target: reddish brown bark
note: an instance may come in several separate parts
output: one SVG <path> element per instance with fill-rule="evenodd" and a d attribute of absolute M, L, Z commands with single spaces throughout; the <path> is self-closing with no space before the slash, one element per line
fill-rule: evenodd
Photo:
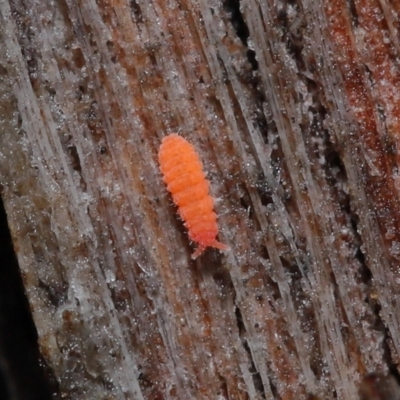
<path fill-rule="evenodd" d="M 364 374 L 377 373 L 381 377 L 397 370 L 400 349 L 399 234 L 398 132 L 399 40 L 397 36 L 400 8 L 386 1 L 229 1 L 189 0 L 47 2 L 0 0 L 0 63 L 3 118 L 0 139 L 0 175 L 2 191 L 14 243 L 43 354 L 58 382 L 63 399 L 305 399 L 312 395 L 320 398 L 355 399 Z M 220 239 L 233 249 L 227 256 L 210 249 L 195 262 L 190 260 L 192 246 L 163 185 L 156 156 L 162 136 L 177 131 L 195 146 L 208 173 L 221 227 Z"/>

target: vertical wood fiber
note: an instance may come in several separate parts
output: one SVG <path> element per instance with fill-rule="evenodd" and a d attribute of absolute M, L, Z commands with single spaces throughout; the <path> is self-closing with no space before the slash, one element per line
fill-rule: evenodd
<path fill-rule="evenodd" d="M 291 2 L 264 0 L 96 0 L 74 1 L 0 0 L 0 188 L 33 317 L 38 331 L 41 352 L 58 380 L 60 392 L 53 396 L 65 399 L 307 399 L 311 393 L 323 399 L 358 399 L 358 385 L 366 373 L 398 373 L 400 348 L 399 117 L 399 36 L 400 6 L 385 0 L 329 0 Z M 191 244 L 162 183 L 156 155 L 163 135 L 178 131 L 198 149 L 210 181 L 223 237 L 232 250 L 226 256 L 211 248 L 195 261 L 190 260 Z"/>

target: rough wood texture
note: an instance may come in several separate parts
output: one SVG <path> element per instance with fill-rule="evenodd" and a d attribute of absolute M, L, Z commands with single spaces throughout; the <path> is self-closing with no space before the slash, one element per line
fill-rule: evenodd
<path fill-rule="evenodd" d="M 0 144 L 0 176 L 2 193 L 24 282 L 38 332 L 41 351 L 59 382 L 60 398 L 82 399 L 306 399 L 310 393 L 325 399 L 357 399 L 358 385 L 365 373 L 397 371 L 400 351 L 400 238 L 399 105 L 400 5 L 384 0 L 328 0 L 310 1 L 230 0 L 66 1 L 0 0 L 0 105 L 2 112 Z M 157 150 L 164 134 L 178 131 L 195 145 L 200 154 L 211 181 L 222 232 L 219 239 L 233 248 L 227 256 L 209 249 L 196 263 L 190 260 L 191 246 L 162 183 L 157 163 Z"/>

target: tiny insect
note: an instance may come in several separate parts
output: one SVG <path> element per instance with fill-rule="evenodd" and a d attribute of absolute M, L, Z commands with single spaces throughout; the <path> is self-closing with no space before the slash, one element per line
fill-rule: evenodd
<path fill-rule="evenodd" d="M 189 238 L 199 245 L 191 257 L 195 259 L 202 254 L 207 247 L 213 247 L 222 250 L 230 250 L 229 246 L 219 242 L 216 238 L 218 234 L 217 216 L 213 209 L 214 204 L 214 200 L 209 194 L 210 182 L 206 179 L 200 159 L 193 146 L 183 138 L 177 134 L 171 134 L 163 138 L 159 151 L 158 156 L 161 171 L 163 175 L 163 180 L 172 196 L 174 202 L 177 206 L 179 216 L 183 219 L 185 227 L 188 229 Z"/>

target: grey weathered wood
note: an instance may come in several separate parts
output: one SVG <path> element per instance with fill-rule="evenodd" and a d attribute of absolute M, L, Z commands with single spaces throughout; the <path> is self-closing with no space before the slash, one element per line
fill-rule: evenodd
<path fill-rule="evenodd" d="M 304 399 L 312 393 L 322 398 L 355 399 L 362 375 L 375 371 L 385 373 L 399 363 L 399 237 L 398 130 L 399 42 L 397 35 L 400 7 L 385 1 L 307 1 L 291 2 L 259 0 L 236 2 L 155 0 L 151 1 L 67 1 L 0 0 L 0 90 L 1 94 L 0 182 L 14 242 L 39 337 L 41 350 L 59 382 L 63 399 Z M 192 247 L 162 182 L 157 163 L 157 151 L 163 135 L 178 131 L 197 147 L 210 180 L 221 227 L 220 239 L 233 249 L 226 255 L 210 250 L 194 263 L 190 258 Z"/>

